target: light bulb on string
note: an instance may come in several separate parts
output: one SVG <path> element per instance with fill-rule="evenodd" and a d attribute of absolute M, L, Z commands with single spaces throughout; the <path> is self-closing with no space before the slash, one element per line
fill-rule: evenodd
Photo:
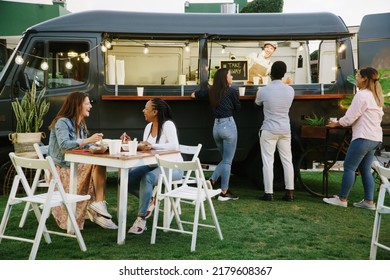
<path fill-rule="evenodd" d="M 103 52 L 107 52 L 107 48 L 103 43 L 101 46 L 101 51 Z"/>
<path fill-rule="evenodd" d="M 108 49 L 110 49 L 112 46 L 110 41 L 109 40 L 105 40 L 104 42 L 104 46 Z"/>
<path fill-rule="evenodd" d="M 304 47 L 303 49 L 303 45 L 301 42 L 299 48 L 298 46 L 298 51 L 303 51 Z"/>
<path fill-rule="evenodd" d="M 224 54 L 226 50 L 226 46 L 224 45 L 222 45 L 221 53 Z"/>
<path fill-rule="evenodd" d="M 19 65 L 22 65 L 24 63 L 24 59 L 22 57 L 20 53 L 18 53 L 15 59 L 15 63 Z"/>
<path fill-rule="evenodd" d="M 186 52 L 190 52 L 190 49 L 188 41 L 186 44 L 185 42 L 185 50 Z"/>
<path fill-rule="evenodd" d="M 342 53 L 346 48 L 346 45 L 342 42 L 339 47 L 338 49 L 338 53 Z"/>
<path fill-rule="evenodd" d="M 49 66 L 47 60 L 46 59 L 41 63 L 40 68 L 45 71 L 48 70 Z"/>
<path fill-rule="evenodd" d="M 149 52 L 149 46 L 150 45 L 146 44 L 144 46 L 144 52 L 143 50 L 144 54 L 148 54 Z"/>
<path fill-rule="evenodd" d="M 84 62 L 87 63 L 91 62 L 90 61 L 89 57 L 88 56 L 86 52 L 84 55 L 84 57 L 82 57 Z"/>
<path fill-rule="evenodd" d="M 68 63 L 67 61 L 65 65 L 66 69 L 70 70 L 74 67 L 73 66 L 71 62 L 69 58 Z"/>

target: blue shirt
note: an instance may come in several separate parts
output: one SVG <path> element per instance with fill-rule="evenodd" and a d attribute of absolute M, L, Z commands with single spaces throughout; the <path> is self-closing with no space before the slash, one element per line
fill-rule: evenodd
<path fill-rule="evenodd" d="M 85 127 L 81 125 L 80 130 L 78 135 L 76 131 L 75 123 L 73 119 L 63 118 L 59 118 L 54 127 L 50 132 L 49 145 L 48 155 L 52 157 L 55 164 L 61 167 L 70 167 L 70 163 L 64 160 L 64 151 L 80 148 L 83 139 L 87 138 L 87 133 Z M 83 148 L 89 148 L 90 145 L 87 145 Z"/>

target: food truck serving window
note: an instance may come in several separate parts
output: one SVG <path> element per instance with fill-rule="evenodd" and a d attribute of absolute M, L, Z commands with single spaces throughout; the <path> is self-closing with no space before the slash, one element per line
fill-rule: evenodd
<path fill-rule="evenodd" d="M 105 54 L 105 80 L 107 85 L 137 85 L 141 84 L 146 85 L 177 85 L 181 83 L 180 75 L 186 75 L 186 81 L 195 81 L 198 62 L 198 43 L 186 41 L 154 40 L 143 41 L 118 39 L 111 42 L 111 47 Z"/>

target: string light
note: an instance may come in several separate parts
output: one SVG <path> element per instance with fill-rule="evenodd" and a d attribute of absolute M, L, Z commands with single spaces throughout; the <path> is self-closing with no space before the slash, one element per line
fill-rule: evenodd
<path fill-rule="evenodd" d="M 149 52 L 149 45 L 148 44 L 144 44 L 144 52 L 143 50 L 144 54 L 148 54 Z"/>
<path fill-rule="evenodd" d="M 15 59 L 15 63 L 19 65 L 22 65 L 24 62 L 24 60 L 21 55 L 19 51 Z"/>
<path fill-rule="evenodd" d="M 342 42 L 339 47 L 338 49 L 338 53 L 342 53 L 346 48 L 346 45 Z"/>
<path fill-rule="evenodd" d="M 66 61 L 65 67 L 69 70 L 71 70 L 73 67 L 72 62 L 71 64 L 70 58 L 67 63 Z"/>
<path fill-rule="evenodd" d="M 90 58 L 89 58 L 87 53 L 85 53 L 83 59 L 83 60 L 85 63 L 89 63 L 90 62 Z"/>
<path fill-rule="evenodd" d="M 107 52 L 107 48 L 104 43 L 103 45 L 102 43 L 101 48 L 102 53 L 103 52 Z"/>
<path fill-rule="evenodd" d="M 45 59 L 41 64 L 40 66 L 42 70 L 46 71 L 47 69 L 48 71 L 49 65 L 47 59 Z"/>
<path fill-rule="evenodd" d="M 303 51 L 304 47 L 303 48 L 303 43 L 300 43 L 300 46 L 298 47 L 298 51 Z"/>
<path fill-rule="evenodd" d="M 226 46 L 224 45 L 222 45 L 221 53 L 224 54 L 226 50 Z"/>
<path fill-rule="evenodd" d="M 65 66 L 68 69 L 72 69 L 73 65 L 70 60 L 69 57 L 74 58 L 78 60 L 83 59 L 84 63 L 89 63 L 90 61 L 88 54 L 89 53 L 100 46 L 101 46 L 101 43 L 100 43 L 88 51 L 80 54 L 80 55 L 75 52 L 71 51 L 67 53 L 68 57 L 68 58 L 64 57 L 64 53 L 59 52 L 58 55 L 64 58 L 48 58 L 26 53 L 23 53 L 18 51 L 14 61 L 15 61 L 16 64 L 21 65 L 24 63 L 24 59 L 23 59 L 22 55 L 30 57 L 34 57 L 38 59 L 44 60 L 41 64 L 40 66 L 42 70 L 47 70 L 49 66 L 48 62 L 51 60 L 61 61 L 68 60 L 68 61 Z"/>
<path fill-rule="evenodd" d="M 105 40 L 104 42 L 104 46 L 108 49 L 111 49 L 112 46 L 110 41 L 109 40 Z"/>
<path fill-rule="evenodd" d="M 185 50 L 186 52 L 190 52 L 190 49 L 188 41 L 186 44 L 185 42 Z"/>

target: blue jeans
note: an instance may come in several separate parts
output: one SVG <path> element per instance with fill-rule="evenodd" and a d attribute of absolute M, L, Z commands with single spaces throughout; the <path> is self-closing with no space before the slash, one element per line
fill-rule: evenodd
<path fill-rule="evenodd" d="M 375 150 L 382 142 L 373 141 L 361 138 L 357 138 L 351 142 L 346 155 L 344 163 L 344 171 L 342 179 L 341 189 L 339 195 L 340 198 L 347 198 L 353 185 L 355 181 L 355 173 L 358 168 L 361 175 L 364 189 L 364 199 L 367 200 L 373 201 L 374 197 L 374 179 L 371 172 L 371 166 L 373 159 Z"/>
<path fill-rule="evenodd" d="M 219 177 L 221 177 L 221 190 L 228 190 L 232 162 L 235 154 L 237 143 L 237 128 L 233 117 L 229 117 L 227 118 L 215 119 L 213 130 L 213 136 L 216 144 L 219 151 L 222 156 L 222 160 L 217 166 L 211 177 L 214 182 L 218 180 Z"/>
<path fill-rule="evenodd" d="M 141 166 L 133 168 L 129 171 L 129 178 L 128 187 L 129 193 L 131 193 L 140 198 L 139 200 L 138 217 L 145 217 L 147 212 L 148 206 L 151 200 L 154 187 L 157 184 L 159 176 L 161 172 L 160 168 L 155 166 Z M 177 180 L 183 177 L 183 170 L 174 170 L 172 176 L 173 180 Z"/>

